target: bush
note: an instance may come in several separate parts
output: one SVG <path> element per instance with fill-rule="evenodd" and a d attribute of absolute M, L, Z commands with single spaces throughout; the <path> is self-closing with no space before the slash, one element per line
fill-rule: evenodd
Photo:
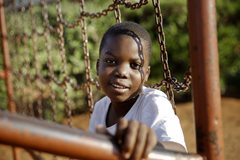
<path fill-rule="evenodd" d="M 13 71 L 16 72 L 22 71 L 22 77 L 14 77 L 15 94 L 15 98 L 19 106 L 35 105 L 37 101 L 41 101 L 47 109 L 51 108 L 51 94 L 55 94 L 57 101 L 56 107 L 59 112 L 63 112 L 65 103 L 64 89 L 56 84 L 45 84 L 40 81 L 32 81 L 25 77 L 28 74 L 33 77 L 38 71 L 43 79 L 48 80 L 49 78 L 48 55 L 46 51 L 47 46 L 45 45 L 46 39 L 43 37 L 37 37 L 35 43 L 30 39 L 21 40 L 9 39 L 9 43 L 12 60 Z M 240 42 L 239 38 L 240 36 L 238 16 L 240 13 L 240 2 L 236 1 L 228 1 L 228 3 L 222 0 L 217 0 L 217 20 L 219 48 L 222 94 L 232 93 L 237 94 L 236 88 L 240 87 Z M 186 1 L 178 0 L 167 1 L 163 0 L 161 3 L 166 44 L 169 57 L 169 65 L 173 76 L 182 81 L 185 72 L 190 64 L 189 60 L 188 47 L 187 8 Z M 154 11 L 150 3 L 139 10 L 132 10 L 121 7 L 122 15 L 122 19 L 134 21 L 141 24 L 149 31 L 153 41 L 153 56 L 151 62 L 151 73 L 149 83 L 154 83 L 158 82 L 163 78 L 162 65 L 160 61 L 160 54 L 155 25 Z M 79 26 L 73 29 L 65 27 L 64 38 L 67 67 L 66 74 L 70 77 L 72 82 L 79 85 L 85 81 L 85 67 L 82 47 L 81 30 Z M 94 79 L 96 76 L 95 63 L 98 57 L 98 53 L 99 43 L 104 32 L 108 27 L 115 23 L 115 19 L 113 13 L 109 13 L 107 16 L 96 19 L 91 19 L 87 18 L 87 33 L 89 37 L 88 44 L 91 62 L 91 74 Z M 15 34 L 24 32 L 31 35 L 32 29 L 32 23 L 29 11 L 23 12 L 15 12 L 8 10 L 6 16 L 8 28 L 8 34 L 10 37 Z M 50 57 L 52 61 L 52 66 L 56 77 L 61 80 L 63 77 L 63 68 L 58 41 L 58 35 L 54 33 L 50 35 L 51 46 Z M 76 91 L 68 85 L 67 89 L 72 109 L 78 113 L 86 110 L 86 95 L 85 91 Z M 63 0 L 62 5 L 63 18 L 70 22 L 76 21 L 79 14 L 79 7 L 77 2 Z M 108 6 L 112 1 L 89 1 L 86 1 L 85 9 L 90 12 L 100 11 Z M 36 30 L 43 33 L 43 19 L 41 7 L 37 5 L 33 7 L 33 15 L 36 21 Z M 49 4 L 48 9 L 49 21 L 52 26 L 56 26 L 56 9 L 55 4 Z M 6 108 L 6 97 L 4 83 L 0 81 L 0 88 L 1 108 Z M 98 99 L 102 94 L 94 94 L 94 100 Z M 37 50 L 37 54 L 34 54 L 34 44 Z M 0 71 L 2 68 L 2 61 L 0 61 Z M 45 117 L 51 117 L 47 112 Z M 59 113 L 59 119 L 64 116 Z M 94 87 L 93 89 L 95 93 L 98 90 Z M 177 94 L 183 97 L 185 95 Z M 0 57 L 2 60 L 2 53 Z"/>

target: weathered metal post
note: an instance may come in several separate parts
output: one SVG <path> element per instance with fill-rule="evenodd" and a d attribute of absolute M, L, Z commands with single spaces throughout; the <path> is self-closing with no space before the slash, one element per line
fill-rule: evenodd
<path fill-rule="evenodd" d="M 216 18 L 216 13 L 215 0 L 188 0 L 188 15 L 189 25 L 190 47 L 190 52 L 192 72 L 193 84 L 193 96 L 195 117 L 195 121 L 197 142 L 197 152 L 205 156 L 210 160 L 223 160 L 224 158 L 223 136 L 222 131 L 221 106 L 221 99 L 219 77 L 219 71 L 218 48 L 217 41 Z"/>
<path fill-rule="evenodd" d="M 119 148 L 114 142 L 112 137 L 92 133 L 84 132 L 75 128 L 71 128 L 67 126 L 60 125 L 52 122 L 40 120 L 0 111 L 0 143 L 28 148 L 55 154 L 60 155 L 67 156 L 70 158 L 86 159 L 103 160 L 117 160 L 122 159 L 119 152 Z M 203 160 L 202 156 L 195 154 L 191 154 L 179 152 L 169 151 L 162 148 L 155 148 L 150 154 L 148 158 L 151 160 L 175 159 L 182 160 Z"/>
<path fill-rule="evenodd" d="M 5 80 L 6 87 L 8 100 L 8 107 L 9 111 L 14 112 L 15 112 L 15 106 L 13 98 L 13 89 L 12 85 L 11 68 L 10 60 L 9 49 L 7 39 L 7 33 L 5 21 L 4 7 L 3 0 L 0 0 L 0 26 L 1 38 L 2 42 L 1 42 L 3 54 L 4 68 L 4 76 L 3 76 Z"/>
<path fill-rule="evenodd" d="M 1 73 L 3 73 L 1 77 L 4 79 L 6 88 L 7 95 L 8 101 L 8 110 L 11 112 L 16 112 L 15 104 L 13 98 L 13 88 L 12 83 L 11 70 L 10 57 L 8 45 L 7 36 L 7 31 L 6 27 L 4 9 L 4 5 L 3 0 L 0 0 L 0 29 L 1 43 L 3 55 L 4 71 Z M 18 160 L 19 158 L 19 156 L 17 148 L 13 148 L 13 154 L 14 160 Z"/>

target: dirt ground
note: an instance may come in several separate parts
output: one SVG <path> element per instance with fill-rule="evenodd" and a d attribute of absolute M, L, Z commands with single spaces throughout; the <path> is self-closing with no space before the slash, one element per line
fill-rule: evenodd
<path fill-rule="evenodd" d="M 240 147 L 239 138 L 240 140 L 240 99 L 228 98 L 222 98 L 222 109 L 224 140 L 225 156 L 225 160 L 236 160 L 239 155 Z M 194 153 L 196 152 L 196 145 L 194 127 L 193 109 L 193 105 L 190 101 L 189 103 L 185 103 L 177 104 L 177 113 L 181 121 L 181 124 L 185 135 L 185 139 L 187 144 L 188 151 Z M 73 118 L 73 124 L 77 127 L 86 130 L 88 124 L 88 120 L 89 116 L 85 114 L 85 115 L 78 116 Z M 5 145 L 0 145 L 0 160 L 13 160 L 10 147 Z M 42 153 L 41 155 L 44 159 L 48 160 L 52 159 L 57 160 L 67 159 L 62 157 L 54 157 L 51 155 Z M 31 160 L 30 156 L 25 152 L 20 148 L 20 160 Z"/>

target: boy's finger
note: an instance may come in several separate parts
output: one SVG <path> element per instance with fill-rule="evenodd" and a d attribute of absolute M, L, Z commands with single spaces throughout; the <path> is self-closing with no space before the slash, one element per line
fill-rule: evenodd
<path fill-rule="evenodd" d="M 122 140 L 124 139 L 123 136 L 124 138 L 124 133 L 128 125 L 128 121 L 125 119 L 120 119 L 119 124 L 118 122 L 117 127 L 115 137 L 117 141 L 118 144 L 122 144 Z"/>
<path fill-rule="evenodd" d="M 142 158 L 147 159 L 149 154 L 153 149 L 156 145 L 157 143 L 157 138 L 155 132 L 153 130 L 149 130 L 147 137 L 147 142 L 146 140 L 145 148 L 143 153 Z"/>
<path fill-rule="evenodd" d="M 102 134 L 110 136 L 111 135 L 106 128 L 107 127 L 105 127 L 101 125 L 97 125 L 96 128 L 96 133 Z"/>
<path fill-rule="evenodd" d="M 123 155 L 125 159 L 129 159 L 133 152 L 133 150 L 135 146 L 136 141 L 138 132 L 139 124 L 137 121 L 129 121 L 128 128 L 127 128 L 125 136 L 123 142 L 122 149 Z"/>
<path fill-rule="evenodd" d="M 139 126 L 137 137 L 134 150 L 132 155 L 131 159 L 137 160 L 141 159 L 144 152 L 145 147 L 147 139 L 148 133 L 148 128 L 147 126 L 142 124 L 142 125 Z"/>

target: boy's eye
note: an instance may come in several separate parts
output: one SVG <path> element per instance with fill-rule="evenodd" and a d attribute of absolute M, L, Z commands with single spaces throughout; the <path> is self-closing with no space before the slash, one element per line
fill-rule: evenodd
<path fill-rule="evenodd" d="M 134 69 L 138 70 L 143 66 L 139 63 L 131 63 L 131 67 Z"/>
<path fill-rule="evenodd" d="M 105 59 L 104 62 L 108 64 L 116 64 L 116 61 L 112 59 Z"/>

